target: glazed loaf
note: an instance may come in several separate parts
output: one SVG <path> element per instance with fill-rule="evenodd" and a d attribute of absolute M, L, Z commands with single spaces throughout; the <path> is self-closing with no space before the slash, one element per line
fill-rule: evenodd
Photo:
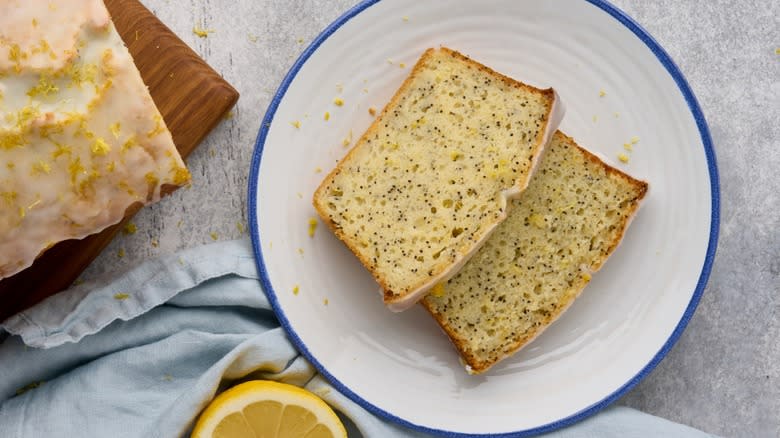
<path fill-rule="evenodd" d="M 0 278 L 8 277 L 32 264 L 39 254 L 61 240 L 82 238 L 121 221 L 129 207 L 156 202 L 164 191 L 188 183 L 190 177 L 166 126 L 101 0 L 9 1 L 0 18 L 0 129 Z"/>

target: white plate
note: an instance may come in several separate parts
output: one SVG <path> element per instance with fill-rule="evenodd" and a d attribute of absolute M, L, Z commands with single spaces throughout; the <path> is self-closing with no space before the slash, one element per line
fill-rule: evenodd
<path fill-rule="evenodd" d="M 662 48 L 634 22 L 612 6 L 599 0 L 517 1 L 445 1 L 385 0 L 363 2 L 333 23 L 306 50 L 283 81 L 262 123 L 251 168 L 249 195 L 251 232 L 264 287 L 282 324 L 305 356 L 342 392 L 372 412 L 416 429 L 449 434 L 534 434 L 574 423 L 606 406 L 636 384 L 667 353 L 689 320 L 704 288 L 716 247 L 719 208 L 716 164 L 705 120 L 687 83 Z M 531 345 L 482 376 L 467 376 L 447 338 L 420 307 L 397 315 L 385 309 L 371 277 L 354 256 L 324 226 L 310 239 L 307 220 L 316 216 L 310 201 L 315 187 L 347 150 L 341 143 L 351 130 L 355 141 L 370 124 L 369 107 L 382 108 L 425 48 L 440 45 L 456 49 L 503 73 L 541 87 L 554 86 L 568 108 L 561 129 L 614 164 L 630 138 L 639 137 L 628 163 L 617 166 L 650 183 L 650 193 L 623 243 L 567 313 Z M 340 108 L 332 103 L 337 95 L 346 102 Z"/>

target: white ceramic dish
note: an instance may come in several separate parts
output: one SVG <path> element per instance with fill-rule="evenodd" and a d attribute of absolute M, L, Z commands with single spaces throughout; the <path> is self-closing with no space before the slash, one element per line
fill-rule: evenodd
<path fill-rule="evenodd" d="M 280 320 L 298 347 L 337 388 L 372 412 L 415 429 L 449 435 L 530 435 L 565 426 L 600 410 L 636 384 L 667 353 L 691 317 L 705 285 L 716 246 L 719 213 L 717 171 L 706 122 L 684 78 L 660 46 L 635 23 L 612 6 L 599 0 L 517 1 L 446 1 L 387 0 L 362 2 L 330 26 L 307 49 L 284 80 L 265 117 L 258 138 L 250 176 L 249 199 L 250 226 L 262 282 Z M 480 376 L 466 375 L 450 342 L 420 307 L 396 315 L 383 307 L 375 282 L 354 256 L 322 225 L 311 239 L 307 232 L 309 219 L 316 216 L 311 204 L 311 195 L 323 177 L 348 150 L 341 143 L 352 134 L 352 144 L 370 124 L 369 107 L 382 108 L 425 48 L 441 45 L 453 48 L 503 73 L 541 87 L 554 86 L 568 107 L 561 129 L 620 168 L 650 183 L 651 191 L 623 243 L 567 313 L 527 348 Z M 618 163 L 617 156 L 634 136 L 638 138 L 628 164 Z M 344 99 L 341 107 L 332 104 L 335 97 Z"/>

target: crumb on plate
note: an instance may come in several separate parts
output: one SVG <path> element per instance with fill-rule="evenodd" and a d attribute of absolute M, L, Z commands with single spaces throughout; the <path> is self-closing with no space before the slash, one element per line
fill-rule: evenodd
<path fill-rule="evenodd" d="M 309 237 L 314 237 L 318 223 L 317 219 L 313 217 L 309 219 L 308 224 L 308 233 Z"/>
<path fill-rule="evenodd" d="M 347 137 L 342 141 L 342 145 L 345 147 L 347 147 L 351 144 L 353 136 L 353 131 L 350 129 L 348 137 Z"/>

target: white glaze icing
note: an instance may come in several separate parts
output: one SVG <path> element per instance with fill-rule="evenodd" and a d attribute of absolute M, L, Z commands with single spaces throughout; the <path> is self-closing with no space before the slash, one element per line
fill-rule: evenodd
<path fill-rule="evenodd" d="M 0 207 L 0 278 L 8 277 L 31 265 L 38 255 L 59 241 L 90 235 L 120 221 L 132 204 L 147 204 L 159 200 L 161 185 L 182 185 L 190 179 L 166 126 L 101 0 L 11 1 L 5 4 L 0 19 Z"/>

